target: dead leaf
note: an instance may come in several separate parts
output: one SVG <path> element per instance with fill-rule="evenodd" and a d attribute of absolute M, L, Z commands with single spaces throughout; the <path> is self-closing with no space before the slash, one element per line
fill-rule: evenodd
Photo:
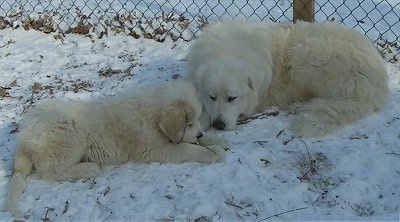
<path fill-rule="evenodd" d="M 5 97 L 9 97 L 9 93 L 8 93 L 6 88 L 2 88 L 1 86 L 0 91 L 0 97 L 4 98 Z"/>
<path fill-rule="evenodd" d="M 32 93 L 36 93 L 35 94 L 39 93 L 42 89 L 42 87 L 40 83 L 35 82 L 32 87 Z"/>

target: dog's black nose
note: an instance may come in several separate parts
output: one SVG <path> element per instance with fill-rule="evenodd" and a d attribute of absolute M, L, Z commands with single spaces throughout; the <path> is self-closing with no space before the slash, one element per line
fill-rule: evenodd
<path fill-rule="evenodd" d="M 218 118 L 219 119 L 214 120 L 212 126 L 213 124 L 213 127 L 219 130 L 223 130 L 225 128 L 226 124 L 222 120 Z"/>
<path fill-rule="evenodd" d="M 201 132 L 199 132 L 196 137 L 198 138 L 196 139 L 200 139 L 203 135 L 203 133 Z"/>

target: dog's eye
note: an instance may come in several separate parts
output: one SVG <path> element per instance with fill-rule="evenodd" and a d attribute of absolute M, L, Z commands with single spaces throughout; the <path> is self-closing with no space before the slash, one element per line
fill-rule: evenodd
<path fill-rule="evenodd" d="M 215 97 L 210 95 L 209 98 L 213 101 L 217 100 L 216 99 Z"/>
<path fill-rule="evenodd" d="M 237 97 L 234 97 L 230 96 L 229 95 L 228 100 L 229 103 L 235 100 Z"/>
<path fill-rule="evenodd" d="M 188 126 L 188 127 L 192 127 L 193 125 L 193 123 L 189 123 Z"/>

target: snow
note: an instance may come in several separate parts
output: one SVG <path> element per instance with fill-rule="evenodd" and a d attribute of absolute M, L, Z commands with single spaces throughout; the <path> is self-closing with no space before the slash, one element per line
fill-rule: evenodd
<path fill-rule="evenodd" d="M 212 131 L 230 141 L 231 147 L 223 162 L 209 165 L 196 163 L 170 164 L 153 163 L 149 164 L 130 163 L 120 166 L 108 166 L 100 176 L 86 180 L 51 182 L 42 180 L 33 175 L 28 178 L 28 185 L 23 197 L 20 207 L 26 214 L 29 221 L 49 220 L 54 221 L 237 221 L 306 220 L 399 220 L 400 210 L 400 64 L 387 63 L 391 91 L 389 101 L 382 109 L 339 131 L 322 138 L 298 138 L 289 130 L 289 126 L 297 117 L 280 111 L 277 116 L 267 115 L 238 126 L 235 130 L 226 132 Z M 121 34 L 110 35 L 96 40 L 78 35 L 69 34 L 61 39 L 56 35 L 20 29 L 5 29 L 0 31 L 0 86 L 8 96 L 0 98 L 0 208 L 4 209 L 4 203 L 12 171 L 12 157 L 16 149 L 18 132 L 17 127 L 24 111 L 37 101 L 52 97 L 88 100 L 114 95 L 126 89 L 142 84 L 156 84 L 161 81 L 169 81 L 177 76 L 184 77 L 185 56 L 191 42 L 167 40 L 161 43 L 141 38 L 137 39 Z M 9 212 L 1 210 L 0 221 L 11 221 L 15 219 Z M 277 111 L 273 107 L 266 112 Z"/>

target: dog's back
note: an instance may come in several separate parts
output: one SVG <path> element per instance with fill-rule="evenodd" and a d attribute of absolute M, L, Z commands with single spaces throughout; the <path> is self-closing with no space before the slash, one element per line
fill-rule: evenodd
<path fill-rule="evenodd" d="M 370 40 L 356 31 L 344 26 L 329 22 L 321 23 L 312 23 L 300 22 L 295 24 L 286 52 L 286 66 L 292 68 L 279 72 L 277 76 L 289 76 L 290 80 L 284 92 L 278 89 L 274 91 L 274 87 L 279 84 L 272 85 L 270 92 L 274 92 L 278 99 L 273 100 L 278 107 L 286 107 L 292 103 L 293 98 L 299 97 L 297 103 L 289 109 L 303 118 L 293 128 L 300 135 L 310 136 L 323 135 L 360 118 L 382 107 L 386 101 L 389 92 L 387 72 L 382 58 L 378 51 L 372 44 Z"/>

